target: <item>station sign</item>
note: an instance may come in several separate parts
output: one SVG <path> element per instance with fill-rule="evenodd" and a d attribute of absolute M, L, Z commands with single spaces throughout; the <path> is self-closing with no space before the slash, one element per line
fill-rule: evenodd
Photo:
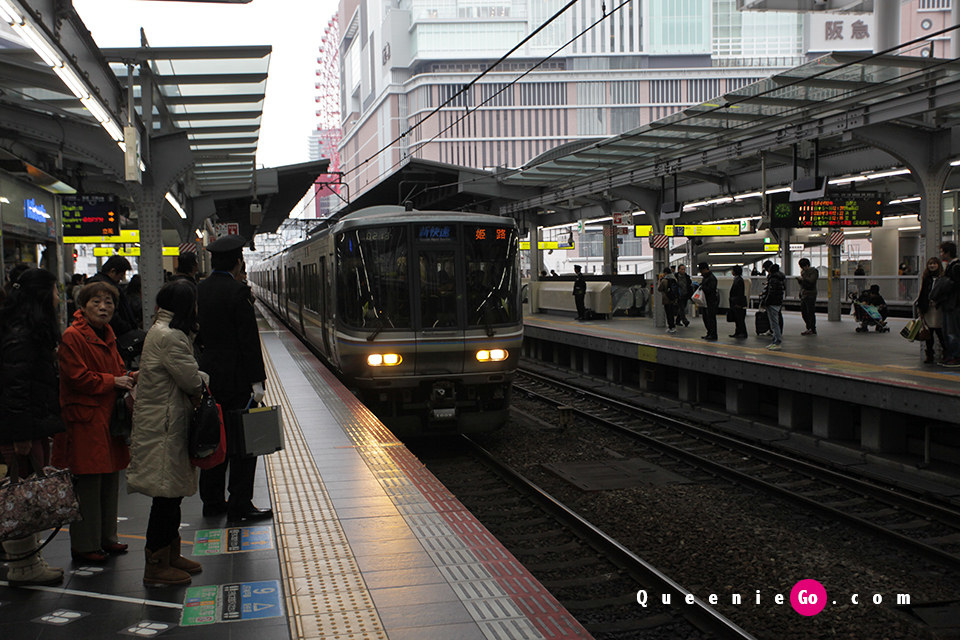
<path fill-rule="evenodd" d="M 777 194 L 770 198 L 770 226 L 776 228 L 844 228 L 881 227 L 884 209 L 882 199 L 876 194 L 852 193 L 833 195 L 813 199 L 789 202 L 789 194 Z"/>
<path fill-rule="evenodd" d="M 217 223 L 213 225 L 216 237 L 218 238 L 230 235 L 239 235 L 239 223 L 232 223 Z"/>
<path fill-rule="evenodd" d="M 764 252 L 769 252 L 776 253 L 780 251 L 780 244 L 764 244 Z"/>
<path fill-rule="evenodd" d="M 63 232 L 64 237 L 89 236 L 106 236 L 111 237 L 119 235 L 120 215 L 117 197 L 110 195 L 84 194 L 62 196 L 61 205 Z"/>
<path fill-rule="evenodd" d="M 739 236 L 741 229 L 740 224 L 695 224 L 691 225 L 665 225 L 663 234 L 669 237 L 708 237 L 731 236 Z M 634 233 L 635 237 L 649 237 L 652 232 L 652 225 L 638 225 L 634 227 Z"/>
<path fill-rule="evenodd" d="M 231 622 L 240 622 L 282 616 L 284 612 L 282 600 L 282 591 L 278 580 L 215 585 L 191 586 L 186 591 L 180 622 L 181 626 L 195 626 Z"/>
<path fill-rule="evenodd" d="M 612 213 L 613 225 L 622 225 L 633 226 L 633 213 L 624 212 L 622 213 Z"/>
<path fill-rule="evenodd" d="M 63 241 L 66 244 L 135 244 L 140 242 L 139 230 L 120 230 L 117 235 L 107 236 L 100 235 L 90 236 L 64 236 Z"/>
<path fill-rule="evenodd" d="M 805 245 L 801 243 L 789 243 L 789 252 L 801 252 L 805 249 Z"/>
<path fill-rule="evenodd" d="M 93 247 L 93 253 L 94 257 L 110 257 L 114 256 L 131 257 L 139 257 L 141 253 L 140 247 L 121 248 L 109 247 Z M 180 256 L 180 247 L 162 247 L 162 256 Z"/>
<path fill-rule="evenodd" d="M 554 241 L 540 241 L 538 244 L 538 250 L 572 250 L 576 247 L 574 242 L 569 243 Z M 530 250 L 530 241 L 520 241 L 520 250 Z"/>

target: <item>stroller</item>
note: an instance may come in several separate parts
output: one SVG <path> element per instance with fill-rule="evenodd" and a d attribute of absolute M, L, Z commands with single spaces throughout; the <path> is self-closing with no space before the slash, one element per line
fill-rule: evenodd
<path fill-rule="evenodd" d="M 859 333 L 869 332 L 871 326 L 875 327 L 875 331 L 879 333 L 885 333 L 890 331 L 885 319 L 886 313 L 886 305 L 882 298 L 879 298 L 879 304 L 874 304 L 875 300 L 871 299 L 871 291 L 866 291 L 858 297 L 852 293 L 849 295 L 856 321 L 861 324 L 854 330 Z M 873 292 L 878 296 L 877 292 Z"/>

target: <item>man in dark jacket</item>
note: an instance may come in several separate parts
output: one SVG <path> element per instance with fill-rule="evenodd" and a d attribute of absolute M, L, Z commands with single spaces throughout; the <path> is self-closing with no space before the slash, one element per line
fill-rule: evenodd
<path fill-rule="evenodd" d="M 581 265 L 575 265 L 574 268 L 576 276 L 573 288 L 573 293 L 577 310 L 577 319 L 582 321 L 586 319 L 586 311 L 584 302 L 586 291 L 586 284 L 585 279 L 581 272 Z"/>
<path fill-rule="evenodd" d="M 940 245 L 940 256 L 942 261 L 946 263 L 946 268 L 943 277 L 947 282 L 933 289 L 939 294 L 936 300 L 937 305 L 942 310 L 943 334 L 946 347 L 941 366 L 955 368 L 960 366 L 960 260 L 957 255 L 957 244 L 948 240 Z"/>
<path fill-rule="evenodd" d="M 121 256 L 112 256 L 104 262 L 99 272 L 87 280 L 88 284 L 94 282 L 105 282 L 117 288 L 119 295 L 114 315 L 110 324 L 119 343 L 120 338 L 132 330 L 137 330 L 139 324 L 133 315 L 132 308 L 126 296 L 124 288 L 120 286 L 123 282 L 127 271 L 130 271 L 132 267 L 127 259 Z"/>
<path fill-rule="evenodd" d="M 718 283 L 715 275 L 711 272 L 707 263 L 701 262 L 698 266 L 702 279 L 699 287 L 704 290 L 706 306 L 702 308 L 703 314 L 703 320 L 707 334 L 701 338 L 710 341 L 714 341 L 718 340 L 716 315 L 720 300 L 719 301 Z"/>
<path fill-rule="evenodd" d="M 198 302 L 199 340 L 203 348 L 199 361 L 200 369 L 210 375 L 210 391 L 222 407 L 227 435 L 227 460 L 217 467 L 201 471 L 200 488 L 204 516 L 209 517 L 226 513 L 229 521 L 261 520 L 272 518 L 272 510 L 257 510 L 252 501 L 257 458 L 244 456 L 239 447 L 241 424 L 240 412 L 252 401 L 259 402 L 264 394 L 265 371 L 254 308 L 249 299 L 247 287 L 237 280 L 243 266 L 242 249 L 247 240 L 239 236 L 227 236 L 210 244 L 212 273 L 198 285 Z M 230 473 L 228 488 L 225 483 L 228 466 Z M 229 500 L 224 499 L 225 488 L 229 490 Z"/>
<path fill-rule="evenodd" d="M 184 252 L 179 256 L 175 274 L 169 280 L 174 280 L 185 279 L 190 281 L 196 283 L 199 266 L 198 258 L 195 253 L 189 252 Z"/>
<path fill-rule="evenodd" d="M 679 289 L 680 295 L 677 302 L 676 325 L 689 326 L 689 321 L 686 316 L 686 312 L 687 306 L 693 293 L 692 282 L 690 275 L 686 273 L 686 266 L 682 264 L 678 266 L 675 275 Z"/>
<path fill-rule="evenodd" d="M 812 267 L 808 258 L 802 258 L 798 263 L 801 269 L 801 274 L 797 278 L 800 288 L 800 292 L 799 296 L 800 300 L 801 312 L 806 328 L 800 335 L 816 335 L 816 317 L 815 312 L 817 296 L 817 283 L 819 275 L 818 271 Z"/>
<path fill-rule="evenodd" d="M 740 339 L 748 337 L 745 321 L 747 303 L 747 299 L 745 293 L 745 284 L 742 276 L 743 268 L 735 265 L 732 269 L 734 279 L 729 292 L 729 319 L 735 323 L 735 333 L 730 335 L 730 337 Z"/>
<path fill-rule="evenodd" d="M 770 322 L 770 327 L 773 334 L 773 340 L 767 349 L 776 351 L 781 350 L 782 332 L 779 320 L 785 291 L 785 277 L 777 265 L 767 260 L 763 266 L 768 275 L 764 289 L 761 295 L 760 303 L 761 307 L 766 309 L 767 315 Z"/>

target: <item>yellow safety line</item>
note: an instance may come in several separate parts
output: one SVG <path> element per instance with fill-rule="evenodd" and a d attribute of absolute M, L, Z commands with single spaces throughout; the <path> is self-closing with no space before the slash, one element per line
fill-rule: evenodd
<path fill-rule="evenodd" d="M 734 344 L 722 343 L 723 347 L 751 353 L 768 354 L 773 357 L 790 358 L 823 364 L 829 364 L 834 366 L 841 365 L 848 368 L 856 363 L 793 352 L 778 351 L 770 351 L 763 347 L 750 347 Z M 947 381 L 959 382 L 956 375 L 915 370 L 896 365 L 887 365 L 872 364 L 868 365 L 860 365 L 863 370 L 881 370 L 892 373 L 907 373 L 920 377 L 924 377 Z M 602 327 L 603 332 L 610 332 L 628 336 L 642 336 L 675 342 L 702 345 L 702 341 L 673 336 L 666 336 L 638 331 L 631 331 L 609 327 Z M 570 323 L 539 318 L 530 324 L 535 327 L 538 323 L 550 324 L 560 327 L 571 327 Z M 590 325 L 577 324 L 578 328 L 589 328 Z M 660 346 L 657 344 L 648 344 L 647 346 Z"/>
<path fill-rule="evenodd" d="M 326 580 L 345 588 L 365 587 L 359 570 L 348 546 L 296 416 L 280 382 L 278 374 L 267 349 L 261 346 L 269 381 L 266 396 L 268 403 L 282 406 L 284 449 L 264 458 L 272 500 L 278 554 L 280 558 L 281 575 L 285 585 L 285 599 L 292 637 L 299 639 L 323 639 L 344 636 L 386 640 L 387 636 L 369 594 L 365 592 L 358 601 L 352 593 L 345 597 L 335 588 L 329 592 L 316 593 L 316 588 L 302 589 L 299 583 L 311 584 L 312 579 Z M 337 563 L 336 571 L 345 575 L 343 579 L 322 570 L 314 572 L 310 561 L 318 559 Z M 342 543 L 343 553 L 337 552 L 336 543 Z M 322 510 L 321 518 L 316 518 L 315 509 Z M 330 625 L 338 629 L 331 633 Z"/>

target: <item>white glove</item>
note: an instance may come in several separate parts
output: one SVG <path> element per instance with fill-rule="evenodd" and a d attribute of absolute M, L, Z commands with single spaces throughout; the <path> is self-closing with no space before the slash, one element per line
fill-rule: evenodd
<path fill-rule="evenodd" d="M 265 392 L 264 387 L 264 382 L 257 382 L 252 385 L 253 395 L 253 404 L 259 404 L 263 400 Z"/>

